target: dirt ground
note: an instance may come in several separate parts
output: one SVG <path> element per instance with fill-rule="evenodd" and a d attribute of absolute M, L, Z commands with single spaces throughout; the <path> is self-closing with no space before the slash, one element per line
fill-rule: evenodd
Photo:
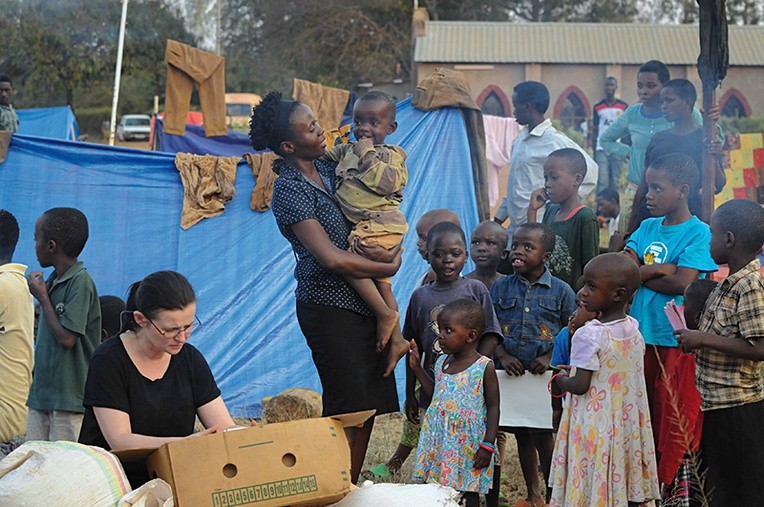
<path fill-rule="evenodd" d="M 398 445 L 404 416 L 399 413 L 377 417 L 371 439 L 364 466 L 365 470 L 387 461 L 393 453 Z M 526 493 L 517 455 L 516 443 L 513 436 L 509 434 L 506 453 L 502 468 L 502 477 L 500 499 L 500 505 L 510 505 L 520 498 L 524 498 Z M 394 477 L 394 482 L 408 483 L 410 479 L 415 455 L 414 450 L 405 463 L 398 477 Z"/>

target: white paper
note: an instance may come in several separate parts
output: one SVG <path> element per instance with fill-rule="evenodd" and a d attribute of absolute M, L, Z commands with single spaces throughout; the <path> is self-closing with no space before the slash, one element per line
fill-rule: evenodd
<path fill-rule="evenodd" d="M 523 376 L 510 376 L 503 370 L 497 370 L 500 395 L 500 417 L 499 426 L 522 427 L 545 429 L 552 429 L 552 417 L 551 398 L 547 388 L 553 372 L 548 371 L 541 375 L 535 375 L 526 371 Z"/>

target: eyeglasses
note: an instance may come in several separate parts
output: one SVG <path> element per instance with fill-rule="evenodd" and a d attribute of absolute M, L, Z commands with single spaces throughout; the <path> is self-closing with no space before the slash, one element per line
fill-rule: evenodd
<path fill-rule="evenodd" d="M 183 327 L 170 329 L 171 330 L 163 330 L 158 327 L 150 318 L 146 317 L 147 319 L 153 326 L 158 332 L 158 333 L 164 337 L 176 338 L 183 334 L 187 336 L 191 331 L 194 326 L 200 327 L 202 323 L 198 317 L 194 314 L 194 323 L 188 325 Z"/>

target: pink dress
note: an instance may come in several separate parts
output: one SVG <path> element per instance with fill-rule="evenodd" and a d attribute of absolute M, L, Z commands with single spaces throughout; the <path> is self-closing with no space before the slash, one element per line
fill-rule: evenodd
<path fill-rule="evenodd" d="M 655 453 L 643 369 L 644 341 L 638 329 L 638 322 L 630 316 L 620 320 L 604 324 L 594 319 L 577 331 L 572 339 L 571 365 L 593 372 L 589 390 L 584 395 L 568 395 L 568 402 L 563 413 L 553 455 L 550 483 L 553 489 L 551 506 L 594 507 L 627 506 L 628 502 L 645 502 L 660 497 Z"/>

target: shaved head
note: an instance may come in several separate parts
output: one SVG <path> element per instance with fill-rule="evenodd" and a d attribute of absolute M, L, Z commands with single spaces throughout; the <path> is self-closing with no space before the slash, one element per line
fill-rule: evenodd
<path fill-rule="evenodd" d="M 427 212 L 420 218 L 418 223 L 425 223 L 429 224 L 428 230 L 435 224 L 443 222 L 449 222 L 461 227 L 460 221 L 457 215 L 452 210 L 444 208 L 437 208 L 439 209 L 434 209 Z"/>
<path fill-rule="evenodd" d="M 585 267 L 586 271 L 596 274 L 598 278 L 606 279 L 613 287 L 621 287 L 626 288 L 628 298 L 636 291 L 640 284 L 640 275 L 639 268 L 635 262 L 627 256 L 621 253 L 606 253 L 594 257 Z"/>

